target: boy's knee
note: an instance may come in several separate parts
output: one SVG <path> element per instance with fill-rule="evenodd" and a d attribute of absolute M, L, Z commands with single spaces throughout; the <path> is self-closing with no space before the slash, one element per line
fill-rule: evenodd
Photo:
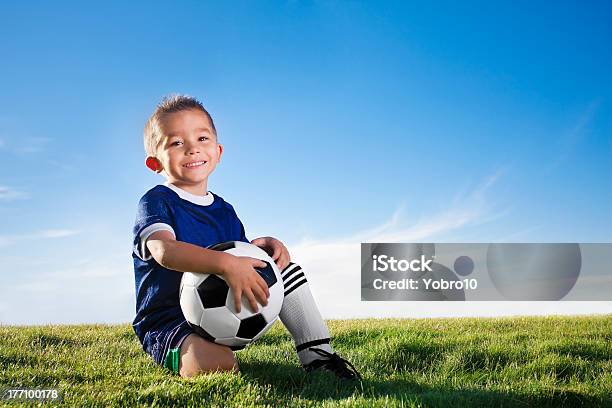
<path fill-rule="evenodd" d="M 204 372 L 216 371 L 233 372 L 238 372 L 238 364 L 236 360 L 233 352 L 228 347 L 220 346 L 218 353 L 215 353 L 214 359 L 207 360 L 201 368 Z"/>
<path fill-rule="evenodd" d="M 197 364 L 188 366 L 184 366 L 180 367 L 179 373 L 182 378 L 190 378 L 201 374 L 217 372 L 225 372 L 238 373 L 238 364 L 233 358 L 232 360 L 220 361 L 214 364 Z"/>
<path fill-rule="evenodd" d="M 181 355 L 179 372 L 182 378 L 188 378 L 200 374 L 212 372 L 238 372 L 238 364 L 232 351 L 227 347 L 218 345 L 207 341 L 196 335 L 190 335 L 185 341 L 181 347 Z"/>
<path fill-rule="evenodd" d="M 285 277 L 301 275 L 305 276 L 305 272 L 299 264 L 292 262 L 290 262 L 281 273 L 282 276 Z"/>
<path fill-rule="evenodd" d="M 299 264 L 291 262 L 281 273 L 282 280 L 285 287 L 285 297 L 294 290 L 308 282 L 306 274 Z"/>

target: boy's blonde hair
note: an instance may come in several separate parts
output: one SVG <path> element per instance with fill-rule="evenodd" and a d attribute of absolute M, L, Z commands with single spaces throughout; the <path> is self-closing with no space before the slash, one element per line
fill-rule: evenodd
<path fill-rule="evenodd" d="M 209 119 L 216 137 L 216 129 L 212 117 L 199 101 L 195 98 L 187 95 L 173 94 L 164 97 L 146 123 L 144 129 L 144 145 L 147 156 L 151 156 L 155 157 L 158 146 L 164 136 L 161 127 L 162 121 L 165 115 L 186 110 L 195 109 L 204 113 Z"/>

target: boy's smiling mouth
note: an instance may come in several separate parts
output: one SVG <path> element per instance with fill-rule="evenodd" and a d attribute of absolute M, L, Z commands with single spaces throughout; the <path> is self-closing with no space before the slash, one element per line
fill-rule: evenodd
<path fill-rule="evenodd" d="M 196 162 L 191 162 L 183 165 L 183 167 L 191 168 L 198 167 L 207 163 L 207 161 L 194 161 Z"/>

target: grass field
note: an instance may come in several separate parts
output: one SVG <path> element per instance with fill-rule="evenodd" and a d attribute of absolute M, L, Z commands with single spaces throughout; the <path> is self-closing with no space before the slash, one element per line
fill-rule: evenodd
<path fill-rule="evenodd" d="M 12 327 L 0 325 L 0 384 L 5 387 L 56 387 L 61 389 L 65 406 L 246 406 L 259 405 L 282 406 L 553 406 L 612 406 L 612 315 L 584 317 L 508 318 L 484 319 L 398 319 L 329 321 L 335 348 L 359 369 L 364 378 L 362 383 L 345 382 L 325 373 L 306 375 L 300 367 L 289 334 L 279 323 L 259 342 L 237 353 L 241 374 L 210 374 L 190 379 L 182 379 L 155 365 L 143 351 L 129 325 L 105 326 L 101 325 Z"/>

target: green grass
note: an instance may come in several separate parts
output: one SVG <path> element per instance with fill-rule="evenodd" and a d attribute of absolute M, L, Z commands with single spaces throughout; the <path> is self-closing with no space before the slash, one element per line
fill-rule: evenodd
<path fill-rule="evenodd" d="M 365 380 L 360 384 L 341 381 L 326 373 L 307 376 L 299 366 L 292 342 L 286 330 L 279 323 L 258 342 L 237 353 L 241 374 L 209 374 L 190 379 L 182 379 L 157 366 L 143 351 L 129 325 L 34 326 L 30 327 L 0 326 L 0 385 L 14 387 L 57 387 L 63 391 L 63 403 L 68 406 L 232 406 L 243 407 L 257 405 L 282 406 L 508 406 L 612 406 L 612 315 L 587 317 L 420 319 L 381 319 L 328 321 L 336 350 L 359 369 Z"/>

